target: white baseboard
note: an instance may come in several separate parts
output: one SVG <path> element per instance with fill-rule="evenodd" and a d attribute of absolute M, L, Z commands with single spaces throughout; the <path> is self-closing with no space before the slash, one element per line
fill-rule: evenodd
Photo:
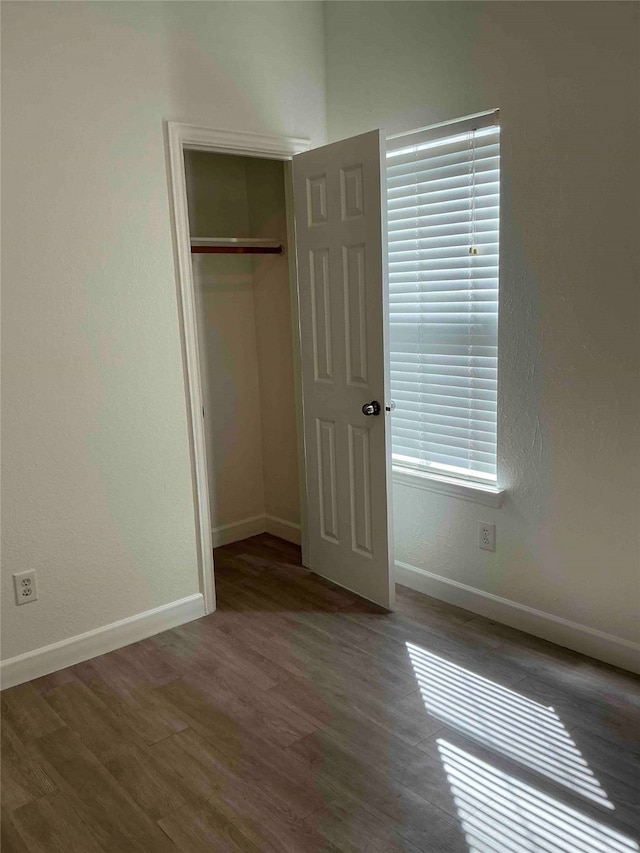
<path fill-rule="evenodd" d="M 300 525 L 271 515 L 265 515 L 266 527 L 266 532 L 281 538 L 297 545 L 301 545 L 301 529 Z"/>
<path fill-rule="evenodd" d="M 640 644 L 635 643 L 554 615 L 483 591 L 404 563 L 395 561 L 395 578 L 396 582 L 435 598 L 439 599 L 570 649 L 633 672 L 640 673 Z"/>
<path fill-rule="evenodd" d="M 6 660 L 0 663 L 0 681 L 2 690 L 115 650 L 198 618 L 205 615 L 204 596 L 199 593 L 142 613 Z"/>
<path fill-rule="evenodd" d="M 233 523 L 212 528 L 213 548 L 229 544 L 266 532 L 299 545 L 301 541 L 300 525 L 269 515 L 257 515 Z"/>
<path fill-rule="evenodd" d="M 257 515 L 232 523 L 212 528 L 213 547 L 215 548 L 266 532 L 265 515 Z"/>

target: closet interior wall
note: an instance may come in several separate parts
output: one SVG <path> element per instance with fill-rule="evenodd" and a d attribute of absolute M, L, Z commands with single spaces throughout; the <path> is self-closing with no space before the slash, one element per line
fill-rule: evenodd
<path fill-rule="evenodd" d="M 192 258 L 196 302 L 212 526 L 214 547 L 267 531 L 299 543 L 300 535 L 299 487 L 294 389 L 292 326 L 287 241 L 284 164 L 279 161 L 186 150 L 185 163 L 191 237 L 261 237 L 279 240 L 285 248 L 284 255 L 194 254 Z"/>

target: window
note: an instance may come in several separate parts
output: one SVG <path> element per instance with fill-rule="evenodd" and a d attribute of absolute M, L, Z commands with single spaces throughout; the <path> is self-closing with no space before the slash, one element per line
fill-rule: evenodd
<path fill-rule="evenodd" d="M 500 156 L 498 114 L 494 113 L 397 136 L 388 140 L 387 163 L 390 315 L 391 390 L 395 406 L 392 418 L 393 465 L 495 486 L 496 479 L 498 316 L 499 203 Z"/>

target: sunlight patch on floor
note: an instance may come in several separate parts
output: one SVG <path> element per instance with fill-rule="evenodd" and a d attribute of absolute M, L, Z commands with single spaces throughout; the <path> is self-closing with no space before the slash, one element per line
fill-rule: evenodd
<path fill-rule="evenodd" d="M 635 853 L 640 849 L 635 841 L 576 809 L 493 766 L 441 738 L 436 741 L 456 805 L 470 853 Z M 491 798 L 488 803 L 479 797 L 479 792 Z"/>
<path fill-rule="evenodd" d="M 503 687 L 460 666 L 447 661 L 411 643 L 407 643 L 407 648 L 426 709 L 431 714 L 472 738 L 532 770 L 609 809 L 614 807 L 553 709 L 533 701 L 510 689 Z"/>

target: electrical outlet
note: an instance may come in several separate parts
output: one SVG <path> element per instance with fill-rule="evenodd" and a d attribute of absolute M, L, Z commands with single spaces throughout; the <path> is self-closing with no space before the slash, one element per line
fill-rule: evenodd
<path fill-rule="evenodd" d="M 38 596 L 36 581 L 36 574 L 34 570 L 13 574 L 14 585 L 17 605 L 22 605 L 37 600 Z"/>
<path fill-rule="evenodd" d="M 480 521 L 479 526 L 479 547 L 485 550 L 495 552 L 495 524 L 488 524 Z"/>

